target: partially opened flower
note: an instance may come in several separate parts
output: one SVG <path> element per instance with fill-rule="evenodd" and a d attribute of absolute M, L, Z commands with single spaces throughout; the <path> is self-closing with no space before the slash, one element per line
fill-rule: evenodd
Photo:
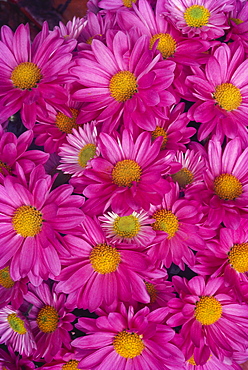
<path fill-rule="evenodd" d="M 71 52 L 75 46 L 76 41 L 70 40 L 65 46 L 63 37 L 59 37 L 59 33 L 57 30 L 49 32 L 47 24 L 44 22 L 42 30 L 31 44 L 29 26 L 21 24 L 14 34 L 8 26 L 3 26 L 1 30 L 0 53 L 0 69 L 1 67 L 0 88 L 1 122 L 21 109 L 22 121 L 27 128 L 32 128 L 36 120 L 38 105 L 41 109 L 46 110 L 48 106 L 59 107 L 64 112 L 63 104 L 67 101 L 66 90 L 61 86 L 68 78 L 68 71 L 72 57 Z"/>
<path fill-rule="evenodd" d="M 247 304 L 238 304 L 234 297 L 230 287 L 226 287 L 223 277 L 206 279 L 201 276 L 197 276 L 188 281 L 177 276 L 173 278 L 173 283 L 180 298 L 173 298 L 167 303 L 173 315 L 166 321 L 170 326 L 175 327 L 182 324 L 181 334 L 184 340 L 185 347 L 189 348 L 186 358 L 190 358 L 193 354 L 195 363 L 199 365 L 203 364 L 209 359 L 211 352 L 221 361 L 224 357 L 232 357 L 234 351 L 244 351 L 248 338 L 247 330 L 248 326 L 248 308 Z"/>
<path fill-rule="evenodd" d="M 77 338 L 73 341 L 72 345 L 83 350 L 90 350 L 90 354 L 80 361 L 79 366 L 96 370 L 108 370 L 113 368 L 138 370 L 143 369 L 152 370 L 156 369 L 161 370 L 181 370 L 183 365 L 184 358 L 181 352 L 171 341 L 175 335 L 174 331 L 162 323 L 167 312 L 166 308 L 161 308 L 150 313 L 148 307 L 141 309 L 136 314 L 131 306 L 127 311 L 124 306 L 121 306 L 120 312 L 114 312 L 96 319 L 89 319 L 79 318 L 77 328 L 88 334 L 84 337 Z"/>
<path fill-rule="evenodd" d="M 166 180 L 162 179 L 161 173 L 166 167 L 170 165 L 173 154 L 169 154 L 160 158 L 160 149 L 162 137 L 151 143 L 150 135 L 146 132 L 142 132 L 135 141 L 129 131 L 124 130 L 121 138 L 116 139 L 108 134 L 102 132 L 99 136 L 99 145 L 101 156 L 91 160 L 91 168 L 84 171 L 84 176 L 79 178 L 74 178 L 70 181 L 74 186 L 76 192 L 82 192 L 88 199 L 85 204 L 84 209 L 86 213 L 98 215 L 106 211 L 110 205 L 112 210 L 120 216 L 130 215 L 133 211 L 139 212 L 143 209 L 148 212 L 151 204 L 160 204 L 163 195 L 170 189 L 170 185 Z"/>
<path fill-rule="evenodd" d="M 23 297 L 27 292 L 27 286 L 28 278 L 21 279 L 18 281 L 13 281 L 11 277 L 10 276 L 9 270 L 9 266 L 6 266 L 6 267 L 0 270 L 0 307 L 3 307 L 10 303 L 14 309 L 19 309 L 19 308 L 23 302 Z"/>
<path fill-rule="evenodd" d="M 164 3 L 165 14 L 182 33 L 186 34 L 191 38 L 195 36 L 198 36 L 205 40 L 208 39 L 214 39 L 224 35 L 224 30 L 229 28 L 227 21 L 227 16 L 234 6 L 232 0 L 229 0 L 224 3 L 218 3 L 214 0 L 169 0 Z"/>
<path fill-rule="evenodd" d="M 29 319 L 31 328 L 37 345 L 37 349 L 33 354 L 33 358 L 37 360 L 44 358 L 47 362 L 51 361 L 58 352 L 62 346 L 62 345 L 70 351 L 71 345 L 70 346 L 71 340 L 69 331 L 73 329 L 73 325 L 71 323 L 77 318 L 65 307 L 66 301 L 66 295 L 62 294 L 55 294 L 55 286 L 50 286 L 43 282 L 39 287 L 35 287 L 30 284 L 29 287 L 29 291 L 25 296 L 26 301 L 32 304 L 32 307 L 29 313 Z"/>
<path fill-rule="evenodd" d="M 14 310 L 10 304 L 0 309 L 0 342 L 12 346 L 13 350 L 18 352 L 22 355 L 24 354 L 30 357 L 36 349 L 36 344 L 32 334 L 31 329 L 28 322 L 24 316 L 18 310 Z"/>
<path fill-rule="evenodd" d="M 61 185 L 51 192 L 51 187 L 53 182 L 52 178 L 44 173 L 43 167 L 38 166 L 31 172 L 29 184 L 24 182 L 25 178 L 21 181 L 11 176 L 6 176 L 2 185 L 0 185 L 0 202 L 1 206 L 0 227 L 0 238 L 2 245 L 0 256 L 0 265 L 3 269 L 8 263 L 10 266 L 10 275 L 13 280 L 16 281 L 27 276 L 35 285 L 39 285 L 41 281 L 60 273 L 61 265 L 59 255 L 70 254 L 62 246 L 60 242 L 61 237 L 60 233 L 65 233 L 71 230 L 78 225 L 82 221 L 84 216 L 80 208 L 85 200 L 81 197 L 71 195 L 73 190 L 70 185 Z"/>

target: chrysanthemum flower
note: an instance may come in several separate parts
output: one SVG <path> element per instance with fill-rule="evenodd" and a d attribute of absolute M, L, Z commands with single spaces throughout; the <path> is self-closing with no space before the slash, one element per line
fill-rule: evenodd
<path fill-rule="evenodd" d="M 208 154 L 207 170 L 204 175 L 207 190 L 202 192 L 202 199 L 208 208 L 206 225 L 216 228 L 222 221 L 226 227 L 235 229 L 239 226 L 240 216 L 244 215 L 247 218 L 247 210 L 248 192 L 247 188 L 248 180 L 247 166 L 248 156 L 248 147 L 242 152 L 241 145 L 241 140 L 236 138 L 228 142 L 224 150 L 222 151 L 220 142 L 215 138 L 209 141 Z"/>
<path fill-rule="evenodd" d="M 214 0 L 169 0 L 164 3 L 165 14 L 168 18 L 183 34 L 187 34 L 190 38 L 197 36 L 201 37 L 203 40 L 210 39 L 215 39 L 224 35 L 224 30 L 229 28 L 227 21 L 227 14 L 233 9 L 234 5 L 232 0 L 229 0 L 224 3 L 218 3 Z"/>
<path fill-rule="evenodd" d="M 0 66 L 1 70 L 0 87 L 1 122 L 21 109 L 22 121 L 27 128 L 32 128 L 36 120 L 37 110 L 37 106 L 46 111 L 48 106 L 59 107 L 64 112 L 63 104 L 67 101 L 66 90 L 61 86 L 68 78 L 68 71 L 72 56 L 71 51 L 74 49 L 76 41 L 71 40 L 64 44 L 64 38 L 59 36 L 58 31 L 49 32 L 47 24 L 44 23 L 42 30 L 36 37 L 31 45 L 29 27 L 30 26 L 21 24 L 14 34 L 8 26 L 3 26 L 1 30 L 0 53 Z"/>
<path fill-rule="evenodd" d="M 86 215 L 83 224 L 83 234 L 79 237 L 68 235 L 64 236 L 64 241 L 71 252 L 73 256 L 62 259 L 65 266 L 56 280 L 60 281 L 56 289 L 59 292 L 69 294 L 68 301 L 68 307 L 87 309 L 92 312 L 101 306 L 108 306 L 115 302 L 122 301 L 128 302 L 132 299 L 140 302 L 147 303 L 151 301 L 141 274 L 145 274 L 148 269 L 148 260 L 142 249 L 137 249 L 135 245 L 119 244 L 110 244 L 106 238 L 97 220 L 93 220 Z"/>
<path fill-rule="evenodd" d="M 224 362 L 220 360 L 215 356 L 211 353 L 209 357 L 204 364 L 198 365 L 196 363 L 193 356 L 187 360 L 185 366 L 186 364 L 185 370 L 240 370 L 241 368 L 239 364 L 228 359 L 228 361 Z"/>
<path fill-rule="evenodd" d="M 83 86 L 72 95 L 73 99 L 87 103 L 83 108 L 85 122 L 95 119 L 102 121 L 109 119 L 109 131 L 118 126 L 120 117 L 126 120 L 133 120 L 134 123 L 141 120 L 145 121 L 148 127 L 155 127 L 155 117 L 166 117 L 164 111 L 164 107 L 170 106 L 176 102 L 176 98 L 168 89 L 172 84 L 174 77 L 173 71 L 176 65 L 173 61 L 161 60 L 160 54 L 154 57 L 154 53 L 149 49 L 149 38 L 145 35 L 133 41 L 130 35 L 119 30 L 114 36 L 105 37 L 108 41 L 107 46 L 99 40 L 93 39 L 91 46 L 92 51 L 90 54 L 85 51 L 80 52 L 75 60 L 76 66 L 71 69 L 71 73 L 78 79 L 78 83 Z"/>
<path fill-rule="evenodd" d="M 176 333 L 163 323 L 166 309 L 159 309 L 152 312 L 146 307 L 134 314 L 132 306 L 127 310 L 122 305 L 120 313 L 114 312 L 96 319 L 89 319 L 79 318 L 79 323 L 75 326 L 88 334 L 84 337 L 78 338 L 73 341 L 72 345 L 78 348 L 86 350 L 91 350 L 91 354 L 85 357 L 79 364 L 80 367 L 87 368 L 94 370 L 106 370 L 116 368 L 138 370 L 142 369 L 153 370 L 155 369 L 160 370 L 177 370 L 182 369 L 184 359 L 180 350 L 174 345 L 170 343 Z"/>
<path fill-rule="evenodd" d="M 15 354 L 11 346 L 9 345 L 7 349 L 8 353 L 4 350 L 0 348 L 0 370 L 34 370 L 35 368 L 35 364 L 29 359 L 25 357 L 27 356 L 20 356 L 19 354 Z"/>
<path fill-rule="evenodd" d="M 0 270 L 0 307 L 3 307 L 10 303 L 14 309 L 19 309 L 19 308 L 23 302 L 23 297 L 27 292 L 27 285 L 28 279 L 26 278 L 22 279 L 18 281 L 13 281 L 11 277 L 10 276 L 9 270 L 9 266 L 6 266 L 6 267 Z"/>
<path fill-rule="evenodd" d="M 244 56 L 243 47 L 238 43 L 233 42 L 232 45 L 223 44 L 216 49 L 207 63 L 204 71 L 198 69 L 193 76 L 188 76 L 187 80 L 193 84 L 193 94 L 199 99 L 189 110 L 189 118 L 201 123 L 198 133 L 198 140 L 202 140 L 212 133 L 216 134 L 218 139 L 222 141 L 225 135 L 229 138 L 247 136 L 248 110 L 247 108 L 248 98 L 247 88 L 248 84 L 248 61 Z"/>
<path fill-rule="evenodd" d="M 248 284 L 248 221 L 242 218 L 239 228 L 236 230 L 225 228 L 221 228 L 219 239 L 214 239 L 207 242 L 207 247 L 205 250 L 197 252 L 196 257 L 196 262 L 195 266 L 190 266 L 192 270 L 198 273 L 198 274 L 209 275 L 213 277 L 222 276 L 228 285 L 238 294 L 238 298 L 242 300 L 242 290 L 241 286 L 242 282 Z"/>
<path fill-rule="evenodd" d="M 33 136 L 33 132 L 29 130 L 17 137 L 11 132 L 4 132 L 2 127 L 0 125 L 0 181 L 2 182 L 5 176 L 10 174 L 13 175 L 17 175 L 18 171 L 16 167 L 18 163 L 27 176 L 34 167 L 40 164 L 44 164 L 48 158 L 48 154 L 43 152 L 39 150 L 27 150 L 32 142 Z"/>
<path fill-rule="evenodd" d="M 83 177 L 75 178 L 71 180 L 76 192 L 82 192 L 88 199 L 85 204 L 84 209 L 86 213 L 98 215 L 104 213 L 110 205 L 112 210 L 120 216 L 130 215 L 133 211 L 139 212 L 143 209 L 148 212 L 150 204 L 160 204 L 163 195 L 170 189 L 170 184 L 161 177 L 162 170 L 171 163 L 172 153 L 159 160 L 161 141 L 160 137 L 151 144 L 150 134 L 146 132 L 141 133 L 134 143 L 132 135 L 126 130 L 124 130 L 121 139 L 116 140 L 111 136 L 105 133 L 99 134 L 99 145 L 101 156 L 90 161 L 92 169 L 85 169 Z"/>
<path fill-rule="evenodd" d="M 13 350 L 19 352 L 21 355 L 24 354 L 30 357 L 36 349 L 36 344 L 33 337 L 29 324 L 20 311 L 13 309 L 11 305 L 8 305 L 0 309 L 0 343 L 4 343 L 12 346 Z"/>
<path fill-rule="evenodd" d="M 198 250 L 204 248 L 205 243 L 199 234 L 197 224 L 199 223 L 201 216 L 201 211 L 200 204 L 194 201 L 190 201 L 180 198 L 178 184 L 172 183 L 170 192 L 164 196 L 160 206 L 152 206 L 150 210 L 150 215 L 155 221 L 152 226 L 157 233 L 157 244 L 155 239 L 152 246 L 149 249 L 148 253 L 154 261 L 158 260 L 163 261 L 166 267 L 169 268 L 173 262 L 182 269 L 184 269 L 184 263 L 188 264 L 194 262 L 194 255 L 191 249 Z"/>
<path fill-rule="evenodd" d="M 238 40 L 243 44 L 246 49 L 248 48 L 248 38 L 247 34 L 248 26 L 248 3 L 245 1 L 236 0 L 235 7 L 231 12 L 229 16 L 230 31 L 229 29 L 225 40 L 225 41 L 234 40 Z"/>
<path fill-rule="evenodd" d="M 54 30 L 55 29 L 58 30 L 60 35 L 66 39 L 64 40 L 76 39 L 76 41 L 79 37 L 82 31 L 85 27 L 87 23 L 86 19 L 74 16 L 74 17 L 65 24 L 61 22 L 59 22 L 59 26 L 55 26 Z"/>
<path fill-rule="evenodd" d="M 206 282 L 202 276 L 193 277 L 190 281 L 176 276 L 173 279 L 173 283 L 180 297 L 171 299 L 168 304 L 173 314 L 167 321 L 170 326 L 175 327 L 182 324 L 181 334 L 185 342 L 185 346 L 190 349 L 186 358 L 190 358 L 193 355 L 196 364 L 203 364 L 209 359 L 211 351 L 218 359 L 223 359 L 223 356 L 232 357 L 233 351 L 242 351 L 246 348 L 248 336 L 247 332 L 248 324 L 248 308 L 246 304 L 237 304 L 230 287 L 226 287 L 222 277 L 210 279 Z"/>
<path fill-rule="evenodd" d="M 69 99 L 66 105 L 71 115 L 63 113 L 51 107 L 44 112 L 38 109 L 38 115 L 37 119 L 38 123 L 33 128 L 35 138 L 35 143 L 40 146 L 44 146 L 44 150 L 49 153 L 57 153 L 59 149 L 62 144 L 66 143 L 67 134 L 71 134 L 73 129 L 78 129 L 80 124 L 82 123 L 82 116 L 80 111 L 82 104 Z M 69 89 L 68 92 L 69 95 Z"/>
<path fill-rule="evenodd" d="M 91 159 L 100 155 L 100 151 L 98 147 L 97 140 L 98 135 L 96 127 L 96 122 L 92 122 L 90 123 L 86 123 L 83 128 L 79 127 L 78 130 L 72 128 L 72 133 L 67 135 L 67 143 L 63 144 L 60 148 L 58 153 L 61 158 L 60 161 L 61 164 L 58 166 L 58 170 L 61 170 L 65 173 L 74 176 L 78 177 L 82 176 L 86 168 L 90 168 Z"/>
<path fill-rule="evenodd" d="M 44 358 L 47 362 L 51 361 L 58 352 L 62 346 L 62 345 L 70 351 L 71 345 L 70 346 L 71 341 L 69 331 L 73 329 L 72 322 L 77 318 L 66 309 L 66 295 L 62 294 L 55 294 L 55 284 L 50 288 L 48 284 L 42 283 L 39 287 L 35 287 L 29 284 L 29 291 L 25 296 L 25 300 L 33 305 L 29 313 L 29 319 L 31 328 L 37 345 L 37 349 L 33 354 L 33 358 L 36 359 Z"/>
<path fill-rule="evenodd" d="M 81 197 L 71 195 L 73 188 L 69 185 L 62 185 L 50 192 L 53 181 L 49 175 L 45 175 L 44 170 L 41 166 L 38 166 L 31 172 L 29 185 L 19 181 L 11 176 L 5 177 L 3 185 L 0 185 L 0 206 L 1 210 L 0 221 L 0 238 L 2 246 L 0 253 L 0 268 L 4 268 L 8 263 L 10 266 L 10 274 L 12 279 L 16 281 L 27 276 L 36 285 L 41 283 L 41 281 L 59 274 L 61 266 L 59 256 L 70 252 L 65 251 L 60 242 L 61 237 L 59 233 L 65 233 L 72 230 L 75 227 L 83 220 L 83 213 L 80 208 L 85 200 Z"/>
<path fill-rule="evenodd" d="M 80 367 L 79 368 L 79 363 L 83 356 L 83 355 L 80 354 L 80 351 L 76 351 L 74 347 L 69 350 L 67 349 L 62 347 L 59 351 L 54 357 L 52 361 L 43 365 L 41 368 L 43 370 L 79 370 L 77 369 L 85 370 Z M 89 369 L 84 369 L 87 370 Z"/>
<path fill-rule="evenodd" d="M 135 3 L 138 1 L 136 0 L 101 0 L 98 2 L 98 6 L 103 9 L 110 10 L 116 10 L 120 9 L 124 7 L 129 9 L 132 8 L 133 3 Z"/>
<path fill-rule="evenodd" d="M 130 244 L 138 244 L 143 246 L 151 244 L 157 233 L 152 229 L 151 225 L 155 220 L 151 219 L 147 212 L 143 211 L 138 213 L 134 211 L 132 214 L 125 216 L 120 216 L 113 212 L 109 212 L 99 217 L 101 224 L 102 229 L 105 231 L 107 237 L 113 242 L 119 243 L 124 242 Z"/>

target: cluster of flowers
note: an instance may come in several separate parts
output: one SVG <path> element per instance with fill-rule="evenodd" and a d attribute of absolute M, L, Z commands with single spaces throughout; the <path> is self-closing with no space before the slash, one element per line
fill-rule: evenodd
<path fill-rule="evenodd" d="M 30 370 L 38 366 L 45 370 L 182 370 L 238 370 L 248 358 L 248 34 L 248 3 L 241 0 L 218 1 L 214 0 L 89 0 L 87 17 L 73 20 L 50 31 L 46 22 L 32 42 L 28 25 L 20 25 L 14 33 L 7 25 L 1 28 L 0 45 L 0 342 L 0 370 Z M 19 137 L 10 131 L 10 117 L 19 112 L 25 130 Z M 190 278 L 185 278 L 185 269 L 191 273 Z"/>

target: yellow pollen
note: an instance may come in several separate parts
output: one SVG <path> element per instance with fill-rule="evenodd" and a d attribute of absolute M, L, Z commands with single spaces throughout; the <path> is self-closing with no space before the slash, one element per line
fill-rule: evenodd
<path fill-rule="evenodd" d="M 153 46 L 157 39 L 159 41 L 157 45 L 157 48 L 161 53 L 164 59 L 165 59 L 171 56 L 175 53 L 176 47 L 176 42 L 175 40 L 170 34 L 166 33 L 159 33 L 152 36 L 152 38 L 150 40 L 150 48 L 151 50 Z"/>
<path fill-rule="evenodd" d="M 128 332 L 125 330 L 123 331 L 118 333 L 114 338 L 113 345 L 115 350 L 121 357 L 128 358 L 133 358 L 140 355 L 145 347 L 142 338 L 142 336 L 132 332 Z"/>
<path fill-rule="evenodd" d="M 53 332 L 57 329 L 59 320 L 59 316 L 57 310 L 53 307 L 49 305 L 45 305 L 39 312 L 37 318 L 37 324 L 40 330 L 45 333 L 49 333 Z"/>
<path fill-rule="evenodd" d="M 175 181 L 173 182 L 177 182 L 181 188 L 185 188 L 185 187 L 193 182 L 194 178 L 194 176 L 192 172 L 186 168 L 182 168 L 181 170 L 176 173 L 172 175 L 172 179 Z"/>
<path fill-rule="evenodd" d="M 192 365 L 197 366 L 196 362 L 194 360 L 194 356 L 193 355 L 186 361 Z"/>
<path fill-rule="evenodd" d="M 0 285 L 7 289 L 12 288 L 14 286 L 15 282 L 11 279 L 9 271 L 9 267 L 8 266 L 0 270 Z"/>
<path fill-rule="evenodd" d="M 62 370 L 77 370 L 78 368 L 79 361 L 73 360 L 71 360 L 69 361 L 62 366 Z"/>
<path fill-rule="evenodd" d="M 41 231 L 43 219 L 42 218 L 42 213 L 39 211 L 34 207 L 30 205 L 25 205 L 18 207 L 15 211 L 13 216 L 12 217 L 12 224 L 15 231 L 23 237 L 33 237 L 39 233 Z"/>
<path fill-rule="evenodd" d="M 111 96 L 117 101 L 122 102 L 124 102 L 132 98 L 133 95 L 138 92 L 137 87 L 137 82 L 135 77 L 134 74 L 129 71 L 120 71 L 117 73 L 111 78 L 109 86 Z"/>
<path fill-rule="evenodd" d="M 205 26 L 208 22 L 210 15 L 210 13 L 208 9 L 201 5 L 193 5 L 189 7 L 188 7 L 184 13 L 184 19 L 188 26 L 193 27 L 200 27 Z"/>
<path fill-rule="evenodd" d="M 9 324 L 12 329 L 12 330 L 21 335 L 25 334 L 27 331 L 24 324 L 24 321 L 18 317 L 17 316 L 15 313 L 11 313 L 13 314 L 9 314 L 7 318 Z"/>
<path fill-rule="evenodd" d="M 241 183 L 234 175 L 230 174 L 222 174 L 215 178 L 214 183 L 214 189 L 215 193 L 220 199 L 227 200 L 233 200 L 238 197 L 242 194 L 242 185 Z"/>
<path fill-rule="evenodd" d="M 9 166 L 5 163 L 1 161 L 0 162 L 0 172 L 1 174 L 5 174 L 6 173 L 6 169 L 10 175 L 12 172 L 11 167 Z"/>
<path fill-rule="evenodd" d="M 133 3 L 136 3 L 137 0 L 122 0 L 124 6 L 130 8 L 131 8 Z"/>
<path fill-rule="evenodd" d="M 88 161 L 94 157 L 96 153 L 96 145 L 94 144 L 88 143 L 90 144 L 86 144 L 80 151 L 78 155 L 78 162 L 81 167 L 86 167 Z"/>
<path fill-rule="evenodd" d="M 230 18 L 230 20 L 231 20 L 237 25 L 242 24 L 244 21 L 238 18 Z"/>
<path fill-rule="evenodd" d="M 67 134 L 72 133 L 72 129 L 75 128 L 76 130 L 79 126 L 80 125 L 76 124 L 76 119 L 79 113 L 78 109 L 70 108 L 71 114 L 72 112 L 72 117 L 70 117 L 60 112 L 57 113 L 55 123 L 59 130 Z"/>
<path fill-rule="evenodd" d="M 102 34 L 99 34 L 95 35 L 91 37 L 88 39 L 87 38 L 86 44 L 87 44 L 91 45 L 93 40 L 96 36 L 102 36 Z"/>
<path fill-rule="evenodd" d="M 138 182 L 140 179 L 142 170 L 138 163 L 133 160 L 127 160 L 129 159 L 125 160 L 124 160 L 117 162 L 112 171 L 112 177 L 113 181 L 116 185 L 126 187 L 130 187 L 132 186 L 132 182 Z"/>
<path fill-rule="evenodd" d="M 11 77 L 14 87 L 24 90 L 29 89 L 36 88 L 42 77 L 40 68 L 35 64 L 30 62 L 24 62 L 15 67 L 15 68 L 12 72 Z"/>
<path fill-rule="evenodd" d="M 194 314 L 197 321 L 201 323 L 203 325 L 209 325 L 213 324 L 221 318 L 222 312 L 222 308 L 221 304 L 217 299 L 212 296 L 201 296 L 200 301 L 196 302 L 196 306 Z"/>
<path fill-rule="evenodd" d="M 117 217 L 114 222 L 113 227 L 116 234 L 124 238 L 131 238 L 135 237 L 138 233 L 140 229 L 140 224 L 137 217 L 133 216 L 134 215 L 131 215 L 127 216 Z"/>
<path fill-rule="evenodd" d="M 240 244 L 234 244 L 232 248 L 230 250 L 228 254 L 229 262 L 232 268 L 234 268 L 237 272 L 242 273 L 248 272 L 248 243 L 244 243 Z"/>
<path fill-rule="evenodd" d="M 114 272 L 116 271 L 121 260 L 120 254 L 117 249 L 105 243 L 103 244 L 99 244 L 95 246 L 92 250 L 90 254 L 90 261 L 93 268 L 97 273 L 101 274 L 105 274 L 109 273 Z"/>
<path fill-rule="evenodd" d="M 239 89 L 234 85 L 231 83 L 224 83 L 220 85 L 219 85 L 215 88 L 215 92 L 213 93 L 213 97 L 216 101 L 218 105 L 222 108 L 227 111 L 231 111 L 236 109 L 241 105 L 242 101 L 242 96 Z"/>
<path fill-rule="evenodd" d="M 162 136 L 163 138 L 163 140 L 161 146 L 161 150 L 165 149 L 168 137 L 166 131 L 161 127 L 157 126 L 155 130 L 151 133 L 152 137 L 152 140 L 154 140 L 158 137 Z"/>
<path fill-rule="evenodd" d="M 154 284 L 147 282 L 145 282 L 146 288 L 148 293 L 150 297 L 150 303 L 154 303 L 156 300 L 157 296 L 157 292 L 155 287 Z"/>
<path fill-rule="evenodd" d="M 156 220 L 156 221 L 152 226 L 154 230 L 160 230 L 166 232 L 168 235 L 167 239 L 171 239 L 175 234 L 177 231 L 179 227 L 179 223 L 177 217 L 170 211 L 164 210 L 166 209 L 162 209 L 157 211 L 153 214 L 152 218 Z"/>

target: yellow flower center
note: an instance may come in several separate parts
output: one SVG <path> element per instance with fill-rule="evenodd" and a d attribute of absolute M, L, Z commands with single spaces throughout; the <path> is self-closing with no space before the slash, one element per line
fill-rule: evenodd
<path fill-rule="evenodd" d="M 137 183 L 140 179 L 142 170 L 138 163 L 133 160 L 126 159 L 121 161 L 117 162 L 112 171 L 112 177 L 113 181 L 116 185 L 126 187 L 130 187 L 132 186 L 132 182 L 136 181 Z"/>
<path fill-rule="evenodd" d="M 59 320 L 59 316 L 57 310 L 53 307 L 49 305 L 45 305 L 39 312 L 37 318 L 37 324 L 40 330 L 45 333 L 49 333 L 53 332 L 57 329 Z"/>
<path fill-rule="evenodd" d="M 9 314 L 7 318 L 9 324 L 12 329 L 12 330 L 21 335 L 25 334 L 27 331 L 24 324 L 24 321 L 18 317 L 17 316 L 15 313 L 11 313 L 13 314 Z"/>
<path fill-rule="evenodd" d="M 172 175 L 172 180 L 173 178 L 174 182 L 177 182 L 181 188 L 185 188 L 187 185 L 192 183 L 194 179 L 194 176 L 192 172 L 186 168 L 182 168 L 181 170 L 176 173 Z"/>
<path fill-rule="evenodd" d="M 0 270 L 0 285 L 7 289 L 12 288 L 14 286 L 15 282 L 11 279 L 9 271 L 9 266 L 6 267 Z"/>
<path fill-rule="evenodd" d="M 197 365 L 194 359 L 194 358 L 193 354 L 187 361 L 188 363 L 192 365 L 197 366 Z"/>
<path fill-rule="evenodd" d="M 217 299 L 212 296 L 201 296 L 200 301 L 196 302 L 196 306 L 194 314 L 197 321 L 201 323 L 203 325 L 209 325 L 213 324 L 220 319 L 220 318 L 222 314 L 222 307 L 220 303 Z"/>
<path fill-rule="evenodd" d="M 131 8 L 133 3 L 136 3 L 137 0 L 122 0 L 124 6 L 130 8 Z"/>
<path fill-rule="evenodd" d="M 9 166 L 5 163 L 1 161 L 0 162 L 0 173 L 2 174 L 6 173 L 4 170 L 4 169 L 8 171 L 10 175 L 12 172 L 11 167 Z"/>
<path fill-rule="evenodd" d="M 78 368 L 79 361 L 73 360 L 71 360 L 69 361 L 62 366 L 62 370 L 77 370 Z"/>
<path fill-rule="evenodd" d="M 78 155 L 78 162 L 81 167 L 86 167 L 88 161 L 94 157 L 96 153 L 96 145 L 94 144 L 88 143 L 90 144 L 86 144 L 80 151 Z"/>
<path fill-rule="evenodd" d="M 241 105 L 242 101 L 242 96 L 239 89 L 234 85 L 231 83 L 221 83 L 223 84 L 217 86 L 213 95 L 213 97 L 216 101 L 219 106 L 227 111 L 231 111 L 236 109 Z"/>
<path fill-rule="evenodd" d="M 134 74 L 129 71 L 120 71 L 113 76 L 110 81 L 109 87 L 111 96 L 117 101 L 122 102 L 124 102 L 132 98 L 133 95 L 138 92 L 137 87 L 137 82 L 135 77 Z"/>
<path fill-rule="evenodd" d="M 230 18 L 230 20 L 231 20 L 237 25 L 242 24 L 244 21 L 238 18 Z"/>
<path fill-rule="evenodd" d="M 165 59 L 171 56 L 175 53 L 176 47 L 176 42 L 175 40 L 170 34 L 166 33 L 157 33 L 159 34 L 155 34 L 150 40 L 150 48 L 151 50 L 156 40 L 160 40 L 159 41 L 157 45 L 157 48 L 161 53 L 164 59 Z"/>
<path fill-rule="evenodd" d="M 12 217 L 12 224 L 15 231 L 23 237 L 33 237 L 39 233 L 41 231 L 43 219 L 42 218 L 42 213 L 35 208 L 35 207 L 27 205 L 23 205 L 16 209 L 13 216 Z"/>
<path fill-rule="evenodd" d="M 70 117 L 60 112 L 57 113 L 55 123 L 59 130 L 67 134 L 68 134 L 72 133 L 72 129 L 75 128 L 76 129 L 78 128 L 78 124 L 76 124 L 76 120 L 79 113 L 78 109 L 70 108 L 71 114 L 72 112 L 72 117 Z"/>
<path fill-rule="evenodd" d="M 188 26 L 193 27 L 200 27 L 205 26 L 208 22 L 210 15 L 210 13 L 208 9 L 201 5 L 193 5 L 189 7 L 188 7 L 184 13 L 184 19 Z"/>
<path fill-rule="evenodd" d="M 14 87 L 24 90 L 29 89 L 36 88 L 42 77 L 40 68 L 35 64 L 30 62 L 24 62 L 15 67 L 15 68 L 12 72 L 11 77 Z"/>
<path fill-rule="evenodd" d="M 120 254 L 117 249 L 105 243 L 103 244 L 99 244 L 95 246 L 92 250 L 90 254 L 90 261 L 93 268 L 97 273 L 102 274 L 106 274 L 108 273 L 115 272 L 121 260 Z"/>
<path fill-rule="evenodd" d="M 153 214 L 152 218 L 156 220 L 156 221 L 152 226 L 154 230 L 160 230 L 166 232 L 168 235 L 167 239 L 171 239 L 174 236 L 177 231 L 179 227 L 179 223 L 177 217 L 170 211 L 163 209 L 157 211 Z"/>
<path fill-rule="evenodd" d="M 228 254 L 229 260 L 229 262 L 232 268 L 233 268 L 238 272 L 243 273 L 248 272 L 248 243 L 244 243 L 240 244 L 235 244 L 230 250 Z"/>
<path fill-rule="evenodd" d="M 128 215 L 130 216 L 126 216 L 118 217 L 115 219 L 113 227 L 116 234 L 124 238 L 132 238 L 137 235 L 140 229 L 140 224 L 137 217 L 136 217 L 132 215 Z"/>
<path fill-rule="evenodd" d="M 154 303 L 156 300 L 157 296 L 157 292 L 155 287 L 154 284 L 147 282 L 145 282 L 146 288 L 148 293 L 150 297 L 150 303 Z"/>
<path fill-rule="evenodd" d="M 242 194 L 242 185 L 241 183 L 234 175 L 230 174 L 222 174 L 215 178 L 214 183 L 214 189 L 215 193 L 220 199 L 227 200 L 233 200 L 238 197 Z"/>
<path fill-rule="evenodd" d="M 135 333 L 124 330 L 124 331 L 120 332 L 116 335 L 114 339 L 113 344 L 115 350 L 121 357 L 128 358 L 133 358 L 140 355 L 145 347 L 141 336 Z"/>
<path fill-rule="evenodd" d="M 168 137 L 168 136 L 165 130 L 161 127 L 157 126 L 155 130 L 153 131 L 151 135 L 152 135 L 152 140 L 154 140 L 158 137 L 162 136 L 163 138 L 163 140 L 161 146 L 161 150 L 165 149 Z"/>

